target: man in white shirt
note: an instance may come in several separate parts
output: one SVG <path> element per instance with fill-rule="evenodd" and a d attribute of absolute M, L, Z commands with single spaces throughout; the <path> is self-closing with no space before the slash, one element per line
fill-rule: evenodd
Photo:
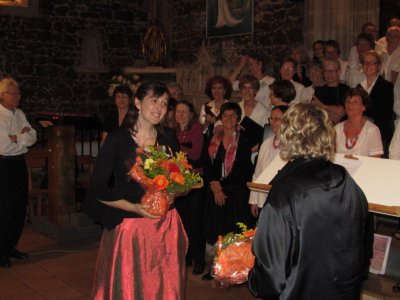
<path fill-rule="evenodd" d="M 378 32 L 376 27 L 375 24 L 371 23 L 372 22 L 367 22 L 362 26 L 361 33 L 368 34 L 373 38 L 371 39 L 375 42 L 371 50 L 375 50 L 375 44 L 378 36 Z M 351 47 L 348 60 L 349 65 L 353 64 L 357 64 L 362 59 L 359 57 L 359 53 L 356 46 L 357 42 L 356 43 L 356 44 Z"/>
<path fill-rule="evenodd" d="M 268 111 L 267 114 L 267 119 L 270 115 L 270 106 L 271 108 L 269 97 L 269 85 L 275 81 L 275 79 L 265 74 L 265 68 L 266 68 L 263 56 L 261 54 L 254 52 L 250 52 L 250 53 L 241 57 L 239 66 L 234 70 L 229 79 L 232 81 L 233 90 L 239 91 L 239 83 L 238 78 L 246 65 L 250 74 L 259 80 L 260 84 L 260 88 L 257 93 L 255 99 L 266 107 Z"/>
<path fill-rule="evenodd" d="M 356 43 L 355 48 L 356 46 L 357 57 L 358 61 L 349 61 L 348 70 L 348 75 L 346 79 L 346 84 L 350 87 L 355 87 L 365 79 L 365 74 L 364 74 L 361 61 L 365 53 L 369 51 L 374 49 L 374 42 L 369 34 L 362 33 L 357 36 Z"/>
<path fill-rule="evenodd" d="M 386 49 L 380 53 L 382 57 L 383 61 L 383 76 L 386 80 L 390 81 L 395 84 L 398 74 L 400 71 L 400 27 L 392 26 L 388 30 L 386 35 L 387 45 Z"/>
<path fill-rule="evenodd" d="M 6 78 L 0 81 L 0 96 L 1 100 L 0 109 L 0 188 L 2 195 L 0 198 L 0 267 L 7 268 L 11 267 L 10 258 L 19 259 L 23 259 L 28 257 L 27 253 L 20 252 L 15 248 L 21 235 L 26 216 L 26 211 L 28 196 L 28 174 L 25 162 L 24 154 L 28 151 L 28 147 L 33 145 L 36 141 L 36 132 L 31 126 L 27 120 L 24 113 L 16 107 L 19 106 L 21 97 L 18 83 L 14 79 Z"/>
<path fill-rule="evenodd" d="M 386 35 L 377 40 L 375 50 L 379 53 L 386 50 L 387 44 Z M 393 26 L 397 26 L 400 27 L 400 19 L 396 17 L 394 17 L 390 19 L 388 27 L 389 28 Z"/>

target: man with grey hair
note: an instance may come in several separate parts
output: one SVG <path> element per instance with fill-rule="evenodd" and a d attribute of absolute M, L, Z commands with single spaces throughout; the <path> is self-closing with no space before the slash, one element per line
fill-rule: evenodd
<path fill-rule="evenodd" d="M 22 110 L 18 109 L 21 97 L 18 83 L 13 78 L 5 78 L 0 81 L 0 96 L 1 100 L 0 109 L 0 190 L 2 194 L 0 198 L 0 267 L 7 268 L 11 267 L 10 258 L 19 259 L 28 258 L 27 254 L 19 251 L 15 248 L 21 235 L 26 217 L 26 212 L 28 196 L 28 173 L 25 161 L 24 154 L 28 151 L 28 147 L 33 145 L 36 141 L 36 132 L 28 122 Z"/>

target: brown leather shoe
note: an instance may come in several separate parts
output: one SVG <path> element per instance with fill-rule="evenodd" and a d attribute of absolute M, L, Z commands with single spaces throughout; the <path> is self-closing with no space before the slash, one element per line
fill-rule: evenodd
<path fill-rule="evenodd" d="M 11 268 L 11 263 L 8 257 L 9 256 L 4 255 L 0 255 L 0 267 L 5 268 Z"/>

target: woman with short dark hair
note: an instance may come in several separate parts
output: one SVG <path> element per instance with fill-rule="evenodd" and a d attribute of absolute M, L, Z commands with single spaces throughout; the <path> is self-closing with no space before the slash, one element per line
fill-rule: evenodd
<path fill-rule="evenodd" d="M 109 133 L 114 130 L 124 125 L 125 118 L 129 109 L 131 108 L 132 104 L 132 100 L 133 94 L 131 89 L 126 85 L 118 85 L 113 91 L 112 97 L 115 107 L 112 108 L 110 112 L 104 120 L 102 130 L 102 144 Z"/>
<path fill-rule="evenodd" d="M 345 108 L 347 119 L 335 126 L 336 134 L 336 152 L 339 153 L 357 155 L 379 157 L 383 156 L 383 149 L 380 131 L 378 127 L 364 116 L 364 113 L 367 109 L 370 102 L 370 99 L 367 93 L 361 88 L 353 88 L 346 93 Z"/>
<path fill-rule="evenodd" d="M 217 121 L 220 111 L 222 105 L 229 100 L 232 93 L 232 85 L 228 79 L 220 75 L 216 75 L 207 81 L 205 89 L 205 93 L 211 101 L 207 102 L 201 106 L 199 120 L 201 125 L 202 124 L 204 128 L 204 132 L 207 138 L 210 138 L 212 134 L 214 129 L 214 125 Z"/>
<path fill-rule="evenodd" d="M 204 174 L 205 180 L 208 184 L 206 188 L 205 207 L 205 214 L 204 218 L 206 239 L 209 244 L 213 244 L 217 241 L 218 235 L 224 235 L 232 231 L 237 232 L 239 229 L 236 223 L 241 222 L 253 227 L 255 219 L 251 216 L 250 207 L 247 201 L 249 196 L 249 190 L 246 185 L 251 179 L 254 168 L 251 161 L 251 145 L 245 133 L 240 130 L 238 126 L 241 118 L 241 111 L 240 106 L 236 103 L 228 102 L 221 105 L 220 117 L 222 124 L 222 130 L 218 130 L 212 138 L 208 148 L 208 153 L 204 167 Z"/>

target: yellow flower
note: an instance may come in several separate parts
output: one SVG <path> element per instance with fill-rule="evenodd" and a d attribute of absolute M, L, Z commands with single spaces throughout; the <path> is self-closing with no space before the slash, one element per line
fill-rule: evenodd
<path fill-rule="evenodd" d="M 146 170 L 151 170 L 152 165 L 154 164 L 154 160 L 151 158 L 147 158 L 149 159 L 146 159 L 144 163 L 144 167 L 142 167 Z"/>

